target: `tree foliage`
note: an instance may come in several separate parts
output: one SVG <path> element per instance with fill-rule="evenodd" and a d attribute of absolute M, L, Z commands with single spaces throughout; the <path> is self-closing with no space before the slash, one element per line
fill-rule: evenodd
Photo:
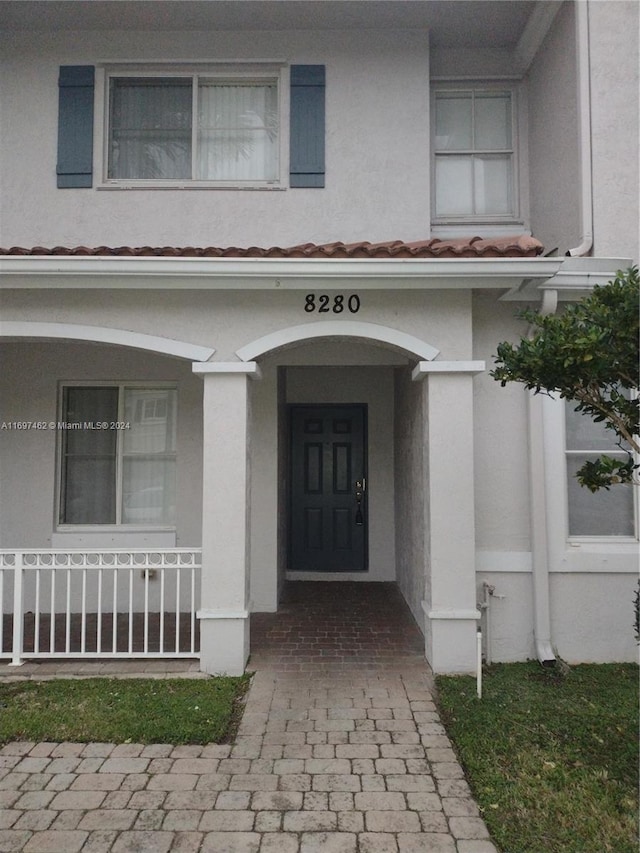
<path fill-rule="evenodd" d="M 593 491 L 619 483 L 632 481 L 635 472 L 640 466 L 634 463 L 633 452 L 639 453 L 639 401 L 635 393 L 640 383 L 639 318 L 639 278 L 637 266 L 618 272 L 615 279 L 604 286 L 596 286 L 591 294 L 579 302 L 569 305 L 562 313 L 544 316 L 529 308 L 519 315 L 531 324 L 531 335 L 515 346 L 507 342 L 499 344 L 495 358 L 497 366 L 490 374 L 504 387 L 508 382 L 520 382 L 535 393 L 554 393 L 567 400 L 577 402 L 575 409 L 617 434 L 616 442 L 627 455 L 626 459 L 602 456 L 583 465 L 576 474 L 580 483 Z"/>

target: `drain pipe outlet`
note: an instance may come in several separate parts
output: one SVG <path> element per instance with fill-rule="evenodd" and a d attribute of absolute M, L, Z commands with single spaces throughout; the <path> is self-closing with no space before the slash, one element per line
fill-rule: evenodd
<path fill-rule="evenodd" d="M 476 665 L 477 669 L 476 678 L 476 685 L 477 695 L 480 700 L 482 697 L 482 633 L 479 627 L 477 631 L 476 658 L 477 657 Z"/>

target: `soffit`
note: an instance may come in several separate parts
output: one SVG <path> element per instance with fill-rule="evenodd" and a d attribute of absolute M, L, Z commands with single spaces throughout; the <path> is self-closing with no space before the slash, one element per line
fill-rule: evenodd
<path fill-rule="evenodd" d="M 274 30 L 313 29 L 339 30 L 362 29 L 430 29 L 430 43 L 436 47 L 464 47 L 481 45 L 486 48 L 514 48 L 520 38 L 536 4 L 533 0 L 506 2 L 502 0 L 356 0 L 56 0 L 0 0 L 0 30 L 53 32 L 58 31 L 110 31 L 123 29 L 138 31 Z"/>

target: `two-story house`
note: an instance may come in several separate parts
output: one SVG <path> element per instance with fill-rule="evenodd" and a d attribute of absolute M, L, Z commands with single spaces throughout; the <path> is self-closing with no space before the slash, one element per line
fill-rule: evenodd
<path fill-rule="evenodd" d="M 436 672 L 474 670 L 478 619 L 483 618 L 485 653 L 493 660 L 623 661 L 634 656 L 632 604 L 637 568 L 638 507 L 631 486 L 591 495 L 572 476 L 582 459 L 609 447 L 606 434 L 557 400 L 498 385 L 489 375 L 497 343 L 527 334 L 517 310 L 528 304 L 552 313 L 638 259 L 638 4 L 634 2 L 461 2 L 382 0 L 87 2 L 0 0 L 0 571 L 5 657 L 199 654 L 204 671 L 242 673 L 250 651 L 249 614 L 276 610 L 285 579 L 344 581 L 395 581 L 425 636 L 425 656 Z"/>

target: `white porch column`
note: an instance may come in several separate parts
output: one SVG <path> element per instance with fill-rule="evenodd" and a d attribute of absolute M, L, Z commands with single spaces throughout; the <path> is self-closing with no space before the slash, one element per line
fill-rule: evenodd
<path fill-rule="evenodd" d="M 193 372 L 204 376 L 203 408 L 203 492 L 201 608 L 197 613 L 200 623 L 201 670 L 211 674 L 241 675 L 249 655 L 249 556 L 250 480 L 248 379 L 260 377 L 257 363 L 209 362 L 193 364 Z"/>
<path fill-rule="evenodd" d="M 427 533 L 428 550 L 427 567 L 431 580 L 425 585 L 430 591 L 430 599 L 422 603 L 425 614 L 425 653 L 434 672 L 474 672 L 476 668 L 476 623 L 480 616 L 476 606 L 473 436 L 473 375 L 485 370 L 484 362 L 435 362 L 420 362 L 413 372 L 413 380 L 419 380 L 428 375 L 426 431 L 427 487 L 429 529 Z"/>

